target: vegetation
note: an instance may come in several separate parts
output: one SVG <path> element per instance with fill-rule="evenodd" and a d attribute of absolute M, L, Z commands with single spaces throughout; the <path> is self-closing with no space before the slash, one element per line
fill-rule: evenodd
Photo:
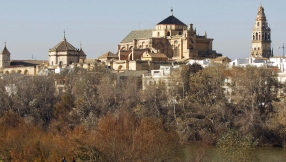
<path fill-rule="evenodd" d="M 275 72 L 264 68 L 250 67 L 242 68 L 238 67 L 230 70 L 221 65 L 215 65 L 203 69 L 198 65 L 184 65 L 182 69 L 171 74 L 170 82 L 166 83 L 162 81 L 155 85 L 148 85 L 144 91 L 138 86 L 138 78 L 132 77 L 117 80 L 116 75 L 99 64 L 96 64 L 94 69 L 88 71 L 78 68 L 71 72 L 65 72 L 58 75 L 26 77 L 13 77 L 13 75 L 7 75 L 0 82 L 0 160 L 7 161 L 57 161 L 63 157 L 75 157 L 77 161 L 181 161 L 184 157 L 182 144 L 193 142 L 199 142 L 205 145 L 216 144 L 223 153 L 227 153 L 229 159 L 234 154 L 245 155 L 246 161 L 254 157 L 250 154 L 246 157 L 246 152 L 250 153 L 258 145 L 277 145 L 281 146 L 285 144 L 286 126 L 285 100 L 278 98 L 278 89 L 283 90 L 283 85 L 277 82 Z M 62 92 L 57 89 L 54 82 L 59 82 L 64 85 Z M 231 93 L 226 92 L 226 88 L 231 89 Z M 203 157 L 197 155 L 198 162 Z M 229 83 L 224 82 L 231 79 Z M 225 154 L 220 155 L 225 158 Z"/>

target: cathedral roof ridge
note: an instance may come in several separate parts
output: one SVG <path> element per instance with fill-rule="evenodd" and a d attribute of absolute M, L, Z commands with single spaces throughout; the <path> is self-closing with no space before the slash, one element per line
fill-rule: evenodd
<path fill-rule="evenodd" d="M 157 30 L 155 28 L 151 28 L 149 29 L 143 29 L 131 30 L 134 31 L 144 31 Z"/>

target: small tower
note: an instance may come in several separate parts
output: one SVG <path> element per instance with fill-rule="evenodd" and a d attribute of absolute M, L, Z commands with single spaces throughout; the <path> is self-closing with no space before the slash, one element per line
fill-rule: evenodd
<path fill-rule="evenodd" d="M 0 54 L 0 68 L 5 68 L 10 66 L 10 53 L 7 48 L 6 45 L 6 41 L 5 44 L 4 48 Z"/>
<path fill-rule="evenodd" d="M 261 4 L 259 8 L 258 7 L 258 12 L 256 18 L 254 26 L 252 30 L 252 46 L 250 54 L 250 57 L 261 57 L 268 58 L 272 56 L 273 55 L 271 49 L 271 30 L 269 26 L 264 12 L 264 9 Z"/>

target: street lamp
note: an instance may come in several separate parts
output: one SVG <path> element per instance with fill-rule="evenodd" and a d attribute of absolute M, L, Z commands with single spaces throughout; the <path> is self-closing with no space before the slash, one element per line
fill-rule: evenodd
<path fill-rule="evenodd" d="M 284 56 L 284 47 L 285 49 L 284 42 L 282 47 L 277 47 L 278 49 L 282 48 L 283 50 L 283 58 Z"/>

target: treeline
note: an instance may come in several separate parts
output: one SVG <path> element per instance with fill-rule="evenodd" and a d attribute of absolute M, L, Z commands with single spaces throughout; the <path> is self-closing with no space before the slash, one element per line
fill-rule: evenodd
<path fill-rule="evenodd" d="M 256 67 L 236 68 L 229 70 L 221 65 L 215 65 L 203 69 L 198 65 L 184 65 L 181 70 L 173 70 L 168 82 L 162 81 L 155 85 L 148 85 L 144 91 L 138 85 L 138 78 L 129 77 L 122 80 L 117 80 L 116 74 L 100 65 L 96 64 L 93 70 L 89 71 L 78 68 L 70 72 L 64 72 L 58 75 L 26 77 L 15 77 L 11 75 L 4 75 L 4 79 L 0 80 L 0 160 L 7 161 L 57 161 L 65 156 L 68 159 L 75 158 L 79 161 L 181 161 L 184 157 L 183 144 L 199 141 L 208 144 L 221 144 L 230 143 L 221 140 L 223 136 L 235 131 L 237 135 L 251 137 L 252 142 L 262 145 L 284 145 L 286 129 L 286 112 L 284 100 L 277 98 L 278 90 L 283 90 L 283 85 L 278 83 L 275 71 Z M 55 85 L 55 81 L 61 81 L 65 86 L 65 92 L 58 94 Z M 231 88 L 231 92 L 226 92 L 227 88 Z M 226 83 L 228 79 L 232 80 Z"/>

